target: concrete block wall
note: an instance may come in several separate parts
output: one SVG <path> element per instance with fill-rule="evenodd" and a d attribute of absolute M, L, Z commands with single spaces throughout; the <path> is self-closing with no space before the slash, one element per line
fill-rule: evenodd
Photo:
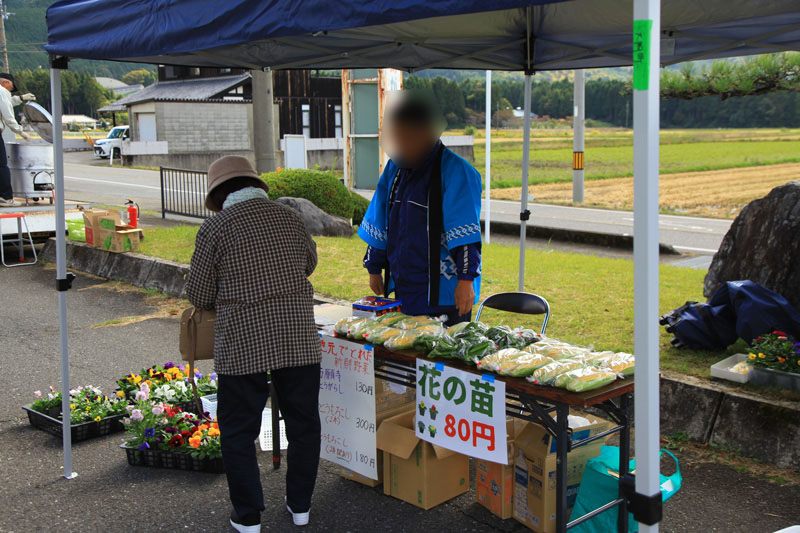
<path fill-rule="evenodd" d="M 177 102 L 157 102 L 156 108 L 158 139 L 169 143 L 169 151 L 174 154 L 188 152 L 196 153 L 203 152 L 243 151 L 252 150 L 251 136 L 252 112 L 252 105 L 245 103 L 221 103 L 197 102 L 193 103 Z"/>

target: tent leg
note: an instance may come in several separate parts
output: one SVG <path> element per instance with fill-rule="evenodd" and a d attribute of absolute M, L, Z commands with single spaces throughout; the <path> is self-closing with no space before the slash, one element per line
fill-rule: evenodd
<path fill-rule="evenodd" d="M 58 298 L 61 360 L 63 445 L 64 463 L 63 474 L 65 478 L 71 479 L 77 476 L 72 467 L 72 461 L 70 407 L 70 390 L 66 295 L 66 288 L 70 282 L 66 271 L 65 212 L 63 155 L 61 82 L 60 69 L 51 68 L 51 95 L 53 123 L 53 138 L 56 212 L 56 274 L 58 290 Z"/>
<path fill-rule="evenodd" d="M 580 69 L 574 71 L 574 107 L 573 130 L 573 203 L 584 203 L 584 144 L 585 122 L 585 74 L 584 70 Z"/>
<path fill-rule="evenodd" d="M 491 178 L 491 86 L 492 74 L 491 70 L 486 70 L 486 77 L 485 104 L 486 109 L 485 124 L 485 216 L 484 239 L 486 243 L 490 243 L 491 194 L 490 182 Z"/>
<path fill-rule="evenodd" d="M 633 0 L 635 71 L 639 69 L 640 82 L 634 81 L 633 99 L 634 157 L 634 348 L 637 359 L 635 397 L 635 455 L 637 459 L 635 486 L 636 492 L 660 502 L 659 471 L 659 328 L 658 324 L 659 310 L 659 150 L 660 46 L 660 0 Z M 658 532 L 658 516 L 653 525 L 642 524 L 639 530 L 643 533 Z M 647 21 L 653 21 L 650 30 L 642 29 Z"/>
<path fill-rule="evenodd" d="M 532 74 L 526 72 L 525 76 L 524 93 L 524 115 L 523 138 L 522 175 L 521 201 L 520 222 L 520 249 L 519 272 L 518 291 L 524 291 L 525 264 L 526 242 L 526 226 L 530 213 L 528 209 L 528 189 L 530 156 L 531 102 L 531 94 Z"/>

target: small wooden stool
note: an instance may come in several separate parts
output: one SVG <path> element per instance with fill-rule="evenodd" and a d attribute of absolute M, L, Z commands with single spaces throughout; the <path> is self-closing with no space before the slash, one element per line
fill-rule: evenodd
<path fill-rule="evenodd" d="M 0 212 L 0 260 L 4 266 L 9 268 L 14 267 L 32 265 L 37 263 L 38 259 L 31 234 L 24 213 L 19 212 L 13 213 L 8 213 Z M 2 223 L 3 219 L 17 219 L 17 238 L 7 238 L 2 235 Z M 4 250 L 5 244 L 16 244 L 18 249 L 19 259 L 20 263 L 16 264 L 7 264 L 5 260 Z M 30 244 L 32 249 L 34 260 L 31 262 L 25 262 L 24 249 L 25 240 L 23 236 L 22 226 L 23 222 L 25 226 L 25 233 L 27 233 L 27 240 Z"/>

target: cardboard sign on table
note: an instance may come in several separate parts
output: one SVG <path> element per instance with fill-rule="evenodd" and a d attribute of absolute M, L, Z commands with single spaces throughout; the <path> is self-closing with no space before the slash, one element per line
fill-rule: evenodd
<path fill-rule="evenodd" d="M 505 383 L 494 379 L 493 375 L 479 375 L 455 369 L 440 362 L 433 362 L 417 359 L 416 417 L 415 430 L 418 437 L 435 445 L 472 457 L 503 464 L 508 464 Z"/>
<path fill-rule="evenodd" d="M 371 479 L 377 480 L 376 417 L 374 361 L 372 347 L 354 343 L 340 338 L 321 336 L 322 354 L 319 399 L 319 407 L 322 430 L 321 443 L 321 457 Z"/>

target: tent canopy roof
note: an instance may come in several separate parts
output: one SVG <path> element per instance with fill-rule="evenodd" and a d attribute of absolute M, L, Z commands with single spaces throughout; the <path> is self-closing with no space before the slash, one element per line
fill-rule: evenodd
<path fill-rule="evenodd" d="M 434 68 L 513 70 L 550 70 L 631 65 L 632 0 L 494 0 L 488 13 L 482 0 L 357 0 L 335 3 L 319 0 L 167 0 L 61 0 L 47 10 L 48 52 L 57 56 L 197 66 L 263 68 L 369 68 L 390 67 L 410 71 Z M 796 0 L 664 0 L 662 11 L 662 64 L 670 64 L 684 61 L 800 49 L 800 3 Z"/>

